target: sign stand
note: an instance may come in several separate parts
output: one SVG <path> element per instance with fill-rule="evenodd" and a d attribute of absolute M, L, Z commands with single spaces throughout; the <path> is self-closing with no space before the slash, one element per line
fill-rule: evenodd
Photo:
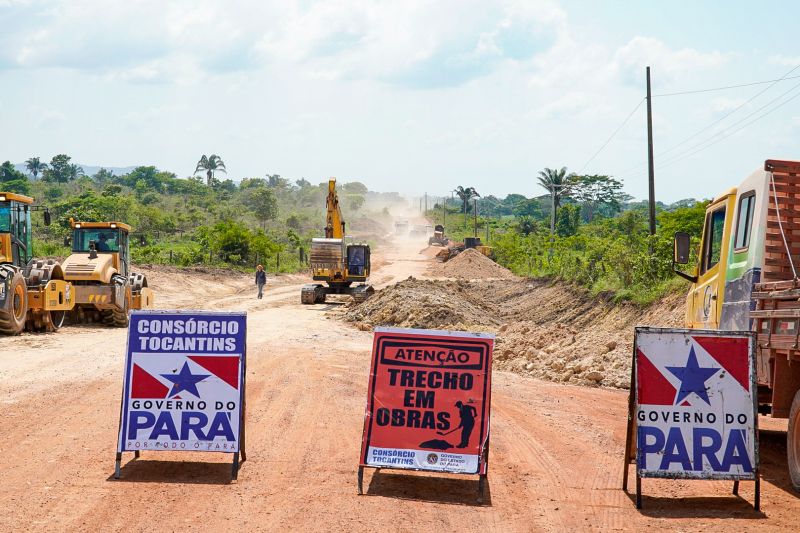
<path fill-rule="evenodd" d="M 141 449 L 180 451 L 212 451 L 232 454 L 231 479 L 237 480 L 240 467 L 247 459 L 245 443 L 246 394 L 246 313 L 231 313 L 168 311 L 136 311 L 131 314 L 126 354 L 125 375 L 121 401 L 118 448 L 115 457 L 114 479 L 121 479 L 122 452 L 133 451 L 135 460 L 140 457 Z"/>
<path fill-rule="evenodd" d="M 637 327 L 631 363 L 631 385 L 629 394 L 622 490 L 628 492 L 629 465 L 634 464 L 636 469 L 636 509 L 642 509 L 642 465 L 639 465 L 637 435 L 638 427 L 636 413 L 637 407 L 640 403 L 639 392 L 640 385 L 637 370 L 639 331 L 652 335 L 695 337 L 707 338 L 712 337 L 725 338 L 746 337 L 749 346 L 748 355 L 749 382 L 752 399 L 752 413 L 754 459 L 752 476 L 722 473 L 707 476 L 699 475 L 688 475 L 684 472 L 649 471 L 647 477 L 678 478 L 733 479 L 733 495 L 739 496 L 739 483 L 741 479 L 754 479 L 754 498 L 753 507 L 756 512 L 760 512 L 760 471 L 758 457 L 758 429 L 757 396 L 755 381 L 754 354 L 754 338 L 751 334 L 739 332 L 728 332 Z M 705 370 L 698 367 L 692 370 Z M 688 341 L 684 344 L 689 345 Z"/>
<path fill-rule="evenodd" d="M 625 456 L 622 487 L 623 491 L 627 492 L 628 488 L 629 464 L 636 464 L 635 445 L 635 417 L 634 413 L 635 407 L 635 396 L 636 370 L 636 350 L 634 346 L 631 364 L 631 372 L 628 407 L 626 435 Z M 636 508 L 641 510 L 641 481 L 637 470 L 636 483 Z"/>
<path fill-rule="evenodd" d="M 491 385 L 491 360 L 494 336 L 489 334 L 412 329 L 376 328 L 374 341 L 361 453 L 357 474 L 358 494 L 364 494 L 363 481 L 365 468 L 439 472 L 477 476 L 477 502 L 482 504 L 488 480 L 488 470 Z"/>

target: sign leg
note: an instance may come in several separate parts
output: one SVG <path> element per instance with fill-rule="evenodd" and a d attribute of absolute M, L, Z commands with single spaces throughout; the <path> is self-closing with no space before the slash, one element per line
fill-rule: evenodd
<path fill-rule="evenodd" d="M 364 467 L 359 465 L 358 470 L 357 478 L 358 484 L 358 494 L 361 495 L 363 494 L 363 479 Z"/>
<path fill-rule="evenodd" d="M 755 512 L 760 512 L 760 473 L 756 475 L 755 484 L 754 507 Z"/>
<path fill-rule="evenodd" d="M 121 473 L 121 465 L 122 453 L 118 452 L 116 453 L 115 464 L 115 468 L 114 479 L 120 479 Z"/>
<path fill-rule="evenodd" d="M 634 349 L 631 362 L 631 373 L 628 406 L 628 414 L 626 430 L 626 439 L 623 478 L 622 487 L 623 491 L 627 492 L 629 472 L 630 459 L 632 451 L 633 441 L 633 433 L 635 421 L 634 414 L 634 396 L 636 373 L 636 352 Z"/>
<path fill-rule="evenodd" d="M 235 452 L 233 455 L 232 470 L 232 480 L 237 480 L 238 478 L 239 462 L 239 452 Z"/>
<path fill-rule="evenodd" d="M 638 509 L 642 509 L 641 485 L 641 477 L 640 477 L 637 472 L 636 483 L 636 508 Z"/>
<path fill-rule="evenodd" d="M 136 459 L 140 458 L 140 451 L 138 450 L 137 449 L 134 453 L 134 458 Z"/>
<path fill-rule="evenodd" d="M 733 491 L 733 495 L 739 495 L 739 480 L 734 480 Z"/>
<path fill-rule="evenodd" d="M 487 476 L 484 474 L 479 476 L 478 485 L 478 494 L 477 503 L 483 503 L 485 491 L 485 487 L 487 479 Z"/>

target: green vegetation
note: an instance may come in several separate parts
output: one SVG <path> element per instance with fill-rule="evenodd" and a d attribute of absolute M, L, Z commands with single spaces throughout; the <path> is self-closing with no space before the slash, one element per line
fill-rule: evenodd
<path fill-rule="evenodd" d="M 325 220 L 325 201 L 327 182 L 316 185 L 302 178 L 293 182 L 278 175 L 269 175 L 265 178 L 244 178 L 238 184 L 230 179 L 218 180 L 214 173 L 226 170 L 220 156 L 202 157 L 197 165 L 197 172 L 203 171 L 207 176 L 181 178 L 152 166 L 141 166 L 124 175 L 117 175 L 103 168 L 90 177 L 65 154 L 58 154 L 48 164 L 32 157 L 25 163 L 31 180 L 8 162 L 0 164 L 0 189 L 34 196 L 38 203 L 47 205 L 53 214 L 53 225 L 45 227 L 41 216 L 33 216 L 34 252 L 39 256 L 65 256 L 70 252 L 63 240 L 71 233 L 69 219 L 88 221 L 120 221 L 132 225 L 132 257 L 135 263 L 173 264 L 180 266 L 203 264 L 249 269 L 261 262 L 269 271 L 292 272 L 304 269 L 311 238 L 321 236 Z M 345 216 L 370 215 L 364 208 L 367 196 L 382 206 L 402 201 L 397 195 L 381 195 L 369 192 L 361 182 L 342 183 Z"/>
<path fill-rule="evenodd" d="M 540 185 L 550 193 L 534 199 L 513 193 L 502 199 L 490 196 L 477 200 L 478 216 L 473 212 L 475 204 L 463 203 L 453 200 L 437 204 L 427 215 L 437 223 L 445 223 L 448 236 L 456 241 L 475 234 L 486 243 L 488 229 L 490 244 L 498 262 L 520 275 L 557 278 L 578 284 L 596 293 L 610 292 L 617 298 L 643 304 L 649 303 L 673 291 L 686 289 L 686 283 L 672 272 L 673 235 L 677 231 L 687 231 L 697 245 L 701 235 L 706 202 L 683 200 L 672 205 L 658 204 L 657 235 L 649 236 L 646 204 L 630 202 L 630 197 L 623 193 L 621 183 L 607 176 L 566 176 L 566 169 L 555 171 L 546 168 L 539 176 Z M 552 205 L 558 206 L 554 215 Z"/>

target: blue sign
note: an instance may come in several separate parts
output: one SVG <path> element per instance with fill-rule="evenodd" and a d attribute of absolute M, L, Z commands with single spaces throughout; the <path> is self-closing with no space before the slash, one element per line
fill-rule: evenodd
<path fill-rule="evenodd" d="M 135 311 L 131 314 L 126 357 L 118 451 L 165 450 L 239 452 L 243 419 L 246 341 L 246 313 L 158 311 Z"/>

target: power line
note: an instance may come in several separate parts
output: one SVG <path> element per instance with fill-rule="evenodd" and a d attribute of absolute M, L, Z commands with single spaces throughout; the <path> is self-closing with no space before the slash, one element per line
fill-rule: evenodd
<path fill-rule="evenodd" d="M 772 80 L 767 80 L 743 84 L 696 90 L 692 90 L 658 94 L 653 95 L 653 97 L 665 97 L 683 95 L 702 93 L 726 90 L 730 89 L 746 87 L 791 80 L 800 78 L 800 75 L 796 76 L 790 77 L 784 77 Z"/>
<path fill-rule="evenodd" d="M 687 154 L 683 157 L 678 157 L 671 161 L 663 164 L 662 167 L 671 164 L 676 163 L 684 159 L 713 146 L 739 132 L 745 129 L 749 126 L 767 116 L 800 96 L 800 90 L 798 92 L 783 102 L 743 125 L 739 128 L 734 130 L 705 146 L 703 146 L 692 152 Z M 798 83 L 794 88 L 800 87 Z"/>
<path fill-rule="evenodd" d="M 730 129 L 744 122 L 768 107 L 788 94 L 800 87 L 800 83 L 793 86 L 788 90 L 771 100 L 754 111 L 746 115 L 732 124 L 703 141 L 691 147 L 687 150 L 668 159 L 681 159 L 686 154 L 690 152 L 695 154 L 694 150 L 711 141 L 715 141 L 711 144 L 716 144 L 715 138 L 723 134 L 723 140 L 731 135 L 724 135 Z M 745 127 L 762 118 L 778 108 L 786 104 L 798 95 L 795 95 L 752 121 L 747 123 Z M 739 132 L 742 128 L 735 130 Z"/>
<path fill-rule="evenodd" d="M 645 98 L 642 98 L 630 113 L 609 137 L 597 151 L 594 155 L 591 156 L 581 168 L 578 173 L 582 173 L 585 168 L 600 154 L 619 132 L 628 122 L 633 116 L 645 100 Z"/>
<path fill-rule="evenodd" d="M 659 154 L 661 156 L 671 152 L 721 122 L 769 90 L 779 82 L 784 80 L 791 79 L 800 78 L 800 76 L 796 76 L 791 78 L 786 77 L 800 67 L 800 65 L 797 65 L 780 78 L 774 81 L 767 87 L 757 93 L 721 117 L 683 140 L 677 144 Z"/>
<path fill-rule="evenodd" d="M 743 121 L 752 116 L 755 112 L 748 115 L 722 131 L 689 149 L 688 151 L 668 159 L 664 162 L 659 164 L 659 168 L 664 168 L 679 162 L 711 147 L 745 129 L 751 125 L 767 116 L 800 96 L 800 91 L 758 116 L 747 122 L 740 127 L 730 131 L 732 127 L 743 122 Z M 760 108 L 756 112 L 762 110 L 784 96 L 800 87 L 800 83 L 794 86 L 790 89 Z M 644 174 L 639 173 L 633 178 L 638 178 Z"/>
<path fill-rule="evenodd" d="M 800 64 L 791 69 L 778 79 L 741 85 L 724 87 L 725 88 L 743 87 L 769 83 L 770 85 L 752 96 L 747 100 L 725 114 L 681 141 L 656 155 L 662 157 L 687 143 L 726 119 L 769 90 L 779 82 L 794 79 L 800 78 L 800 76 L 789 77 L 789 74 L 800 68 Z M 793 90 L 796 86 L 789 90 L 743 118 L 729 126 L 728 128 L 735 126 L 766 107 L 789 92 Z M 653 96 L 667 96 L 675 94 L 689 94 L 701 92 L 706 92 L 724 89 L 722 88 L 688 91 Z M 725 129 L 710 138 L 688 149 L 684 154 L 690 152 L 699 146 L 707 142 L 725 131 Z M 638 164 L 623 170 L 622 174 L 641 168 L 645 164 Z"/>

